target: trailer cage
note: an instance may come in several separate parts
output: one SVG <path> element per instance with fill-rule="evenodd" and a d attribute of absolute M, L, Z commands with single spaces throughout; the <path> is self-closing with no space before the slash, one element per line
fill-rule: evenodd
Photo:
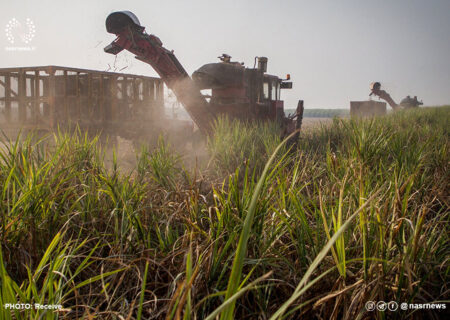
<path fill-rule="evenodd" d="M 0 130 L 9 133 L 30 129 L 46 130 L 50 131 L 59 127 L 77 126 L 87 129 L 113 129 L 121 128 L 127 123 L 132 123 L 154 121 L 164 116 L 164 86 L 162 80 L 158 78 L 111 72 L 106 72 L 68 67 L 52 66 L 0 68 Z"/>

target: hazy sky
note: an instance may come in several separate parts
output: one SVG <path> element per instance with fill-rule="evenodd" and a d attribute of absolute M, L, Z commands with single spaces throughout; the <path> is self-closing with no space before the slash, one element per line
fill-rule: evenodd
<path fill-rule="evenodd" d="M 367 100 L 370 82 L 379 81 L 398 103 L 406 95 L 416 95 L 428 105 L 450 104 L 450 0 L 304 1 L 271 0 L 233 1 L 198 0 L 184 1 L 169 0 L 151 1 L 116 0 L 110 1 L 30 1 L 2 1 L 0 5 L 0 20 L 2 27 L 0 34 L 0 67 L 43 65 L 57 65 L 104 70 L 114 63 L 114 56 L 103 53 L 103 48 L 115 38 L 105 30 L 105 19 L 112 11 L 129 10 L 135 13 L 147 31 L 160 37 L 165 47 L 172 50 L 190 74 L 204 64 L 217 61 L 216 57 L 226 52 L 236 60 L 245 62 L 247 66 L 253 66 L 254 56 L 265 56 L 269 58 L 268 72 L 283 77 L 290 72 L 294 88 L 283 92 L 286 107 L 295 107 L 297 99 L 303 99 L 307 108 L 349 107 L 349 100 Z M 13 17 L 25 27 L 26 18 L 30 18 L 35 27 L 35 36 L 27 46 L 34 46 L 36 50 L 27 52 L 7 51 L 6 47 L 25 45 L 18 40 L 13 46 L 8 40 L 5 29 Z M 128 66 L 123 72 L 156 76 L 151 67 L 123 52 L 118 57 L 116 65 L 119 69 Z"/>

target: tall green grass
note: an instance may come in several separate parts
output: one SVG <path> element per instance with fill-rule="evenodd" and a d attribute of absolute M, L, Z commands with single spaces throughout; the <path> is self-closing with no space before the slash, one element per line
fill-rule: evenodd
<path fill-rule="evenodd" d="M 211 155 L 210 163 L 217 172 L 223 174 L 232 173 L 237 169 L 243 169 L 248 162 L 251 169 L 255 169 L 261 173 L 267 160 L 281 142 L 281 130 L 276 122 L 272 122 L 250 123 L 237 121 L 231 121 L 226 117 L 221 117 L 216 120 L 214 128 L 215 134 L 208 138 L 208 149 Z"/>
<path fill-rule="evenodd" d="M 183 170 L 183 159 L 162 138 L 154 150 L 144 148 L 139 151 L 136 171 L 124 174 L 114 159 L 112 168 L 104 167 L 105 154 L 98 141 L 80 133 L 68 134 L 60 133 L 42 138 L 24 137 L 8 143 L 0 152 L 0 259 L 0 298 L 2 319 L 71 319 L 88 318 L 117 319 L 285 319 L 312 318 L 335 319 L 410 319 L 440 319 L 444 314 L 435 310 L 408 312 L 367 312 L 364 307 L 368 300 L 419 303 L 448 300 L 446 285 L 449 281 L 448 248 L 450 107 L 408 110 L 373 119 L 334 119 L 332 123 L 302 132 L 296 150 L 288 150 L 281 142 L 279 130 L 273 123 L 246 124 L 219 118 L 215 133 L 208 141 L 209 158 L 206 167 Z M 56 312 L 37 310 L 5 310 L 3 303 L 61 303 L 64 309 Z"/>

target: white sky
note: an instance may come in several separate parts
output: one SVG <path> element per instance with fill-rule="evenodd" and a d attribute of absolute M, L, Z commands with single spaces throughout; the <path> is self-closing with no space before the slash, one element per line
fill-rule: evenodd
<path fill-rule="evenodd" d="M 107 33 L 104 24 L 107 15 L 114 11 L 129 10 L 135 13 L 147 31 L 160 37 L 165 47 L 172 50 L 190 74 L 204 64 L 218 61 L 215 57 L 228 52 L 235 60 L 242 61 L 252 68 L 255 55 L 269 57 L 268 72 L 283 77 L 290 72 L 294 85 L 293 90 L 283 90 L 286 109 L 295 107 L 297 99 L 303 99 L 307 108 L 322 108 L 349 107 L 349 100 L 367 100 L 371 81 L 379 81 L 398 103 L 405 95 L 416 95 L 428 105 L 450 104 L 450 0 L 311 1 L 265 0 L 233 1 L 200 0 L 120 1 L 52 1 L 48 0 L 36 1 L 3 1 L 0 5 L 0 67 L 44 65 L 58 65 L 103 70 L 114 64 L 114 56 L 103 53 L 103 47 L 114 40 L 114 36 Z M 4 29 L 12 17 L 23 23 L 30 17 L 36 28 L 35 36 L 29 45 L 37 48 L 31 52 L 5 51 L 6 47 L 12 46 L 8 41 Z M 127 53 L 120 53 L 116 64 L 118 68 L 127 67 L 123 72 L 155 76 L 153 69 Z"/>

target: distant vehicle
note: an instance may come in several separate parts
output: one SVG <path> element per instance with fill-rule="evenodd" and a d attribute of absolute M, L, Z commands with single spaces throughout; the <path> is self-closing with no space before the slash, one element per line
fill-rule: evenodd
<path fill-rule="evenodd" d="M 382 90 L 381 89 L 381 83 L 379 82 L 373 82 L 370 86 L 371 93 L 368 96 L 375 95 L 384 100 L 395 110 L 401 108 L 412 108 L 419 107 L 419 105 L 423 105 L 423 101 L 418 101 L 417 96 L 414 96 L 414 99 L 409 96 L 408 96 L 401 100 L 400 104 L 397 104 L 386 91 Z"/>

